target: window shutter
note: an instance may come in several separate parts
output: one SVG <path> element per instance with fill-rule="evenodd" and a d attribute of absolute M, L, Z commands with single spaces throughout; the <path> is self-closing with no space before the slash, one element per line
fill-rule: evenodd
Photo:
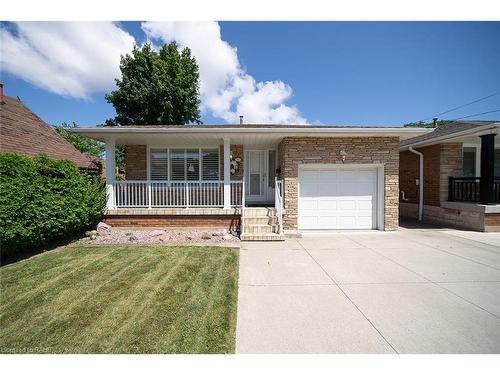
<path fill-rule="evenodd" d="M 168 180 L 168 149 L 157 149 L 150 151 L 150 161 L 151 167 L 150 165 L 151 180 Z"/>
<path fill-rule="evenodd" d="M 219 149 L 202 149 L 202 180 L 219 180 Z"/>
<path fill-rule="evenodd" d="M 185 149 L 177 150 L 171 149 L 170 152 L 171 180 L 185 180 L 185 171 L 186 167 L 185 162 L 186 162 L 185 157 Z"/>

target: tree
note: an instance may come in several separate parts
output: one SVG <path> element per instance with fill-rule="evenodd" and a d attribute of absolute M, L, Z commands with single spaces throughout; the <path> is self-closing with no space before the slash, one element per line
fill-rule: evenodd
<path fill-rule="evenodd" d="M 113 122 L 122 125 L 144 125 L 201 123 L 199 108 L 199 73 L 198 66 L 188 47 L 179 51 L 177 43 L 173 42 L 164 46 L 157 52 L 153 50 L 151 44 L 147 43 L 141 48 L 134 47 L 131 55 L 127 54 L 121 58 L 120 67 L 122 78 L 116 80 L 117 89 L 106 95 L 107 101 L 113 105 L 117 114 Z"/>
<path fill-rule="evenodd" d="M 99 158 L 102 158 L 105 148 L 104 143 L 83 136 L 75 133 L 70 132 L 66 129 L 77 128 L 80 126 L 74 122 L 70 124 L 66 123 L 59 125 L 54 126 L 54 130 L 62 137 L 69 142 L 78 150 L 83 153 Z"/>
<path fill-rule="evenodd" d="M 433 122 L 429 122 L 420 121 L 416 122 L 412 122 L 404 124 L 404 127 L 410 127 L 429 128 L 433 128 L 434 126 Z M 438 127 L 449 123 L 451 121 L 443 120 L 438 120 L 436 126 Z"/>
<path fill-rule="evenodd" d="M 54 126 L 54 130 L 62 137 L 74 146 L 79 151 L 88 155 L 99 158 L 103 158 L 105 149 L 104 143 L 86 137 L 75 133 L 69 132 L 68 129 L 80 127 L 77 123 L 74 122 L 70 124 L 66 123 Z M 116 160 L 116 164 L 121 171 L 124 167 L 124 151 L 123 147 L 117 146 L 115 152 Z M 105 125 L 97 125 L 99 127 Z"/>

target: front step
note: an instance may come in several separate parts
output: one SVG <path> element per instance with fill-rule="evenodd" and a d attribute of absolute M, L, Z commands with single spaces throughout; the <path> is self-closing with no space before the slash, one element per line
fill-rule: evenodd
<path fill-rule="evenodd" d="M 277 234 L 277 220 L 275 207 L 259 207 L 257 208 L 245 208 L 244 215 L 244 234 L 239 237 L 243 241 L 277 241 L 284 240 L 284 236 Z"/>
<path fill-rule="evenodd" d="M 240 236 L 241 241 L 283 241 L 285 240 L 285 236 L 274 233 L 270 233 L 270 234 L 261 235 L 257 234 L 245 234 Z"/>

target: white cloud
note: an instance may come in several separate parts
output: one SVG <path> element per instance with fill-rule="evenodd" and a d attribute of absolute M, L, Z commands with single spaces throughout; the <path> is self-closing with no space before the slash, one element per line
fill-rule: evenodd
<path fill-rule="evenodd" d="M 3 26 L 1 30 L 1 42 L 0 65 L 2 70 L 10 73 L 34 85 L 54 93 L 66 96 L 86 99 L 93 91 L 107 91 L 114 88 L 114 79 L 120 77 L 119 63 L 121 54 L 130 53 L 135 42 L 134 38 L 115 23 L 108 22 L 16 22 L 17 32 L 12 32 Z"/>
<path fill-rule="evenodd" d="M 214 116 L 229 122 L 238 122 L 238 115 L 244 115 L 246 123 L 267 123 L 304 124 L 308 121 L 301 116 L 297 107 L 286 105 L 286 101 L 291 98 L 293 91 L 291 87 L 281 81 L 274 81 L 258 82 L 241 67 L 237 54 L 237 50 L 221 38 L 220 27 L 216 22 L 144 22 L 141 27 L 149 38 L 165 42 L 176 41 L 182 46 L 188 46 L 196 58 L 200 71 L 200 88 L 203 111 L 208 111 Z"/>

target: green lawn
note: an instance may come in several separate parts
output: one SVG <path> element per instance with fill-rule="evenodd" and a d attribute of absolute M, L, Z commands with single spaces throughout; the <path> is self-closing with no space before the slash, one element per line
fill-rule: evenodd
<path fill-rule="evenodd" d="M 36 257 L 0 268 L 1 283 L 0 308 L 0 352 L 20 352 L 34 350 L 55 353 L 234 353 L 237 297 L 238 250 L 216 247 L 157 247 L 111 246 L 107 247 L 67 247 L 48 252 Z"/>

